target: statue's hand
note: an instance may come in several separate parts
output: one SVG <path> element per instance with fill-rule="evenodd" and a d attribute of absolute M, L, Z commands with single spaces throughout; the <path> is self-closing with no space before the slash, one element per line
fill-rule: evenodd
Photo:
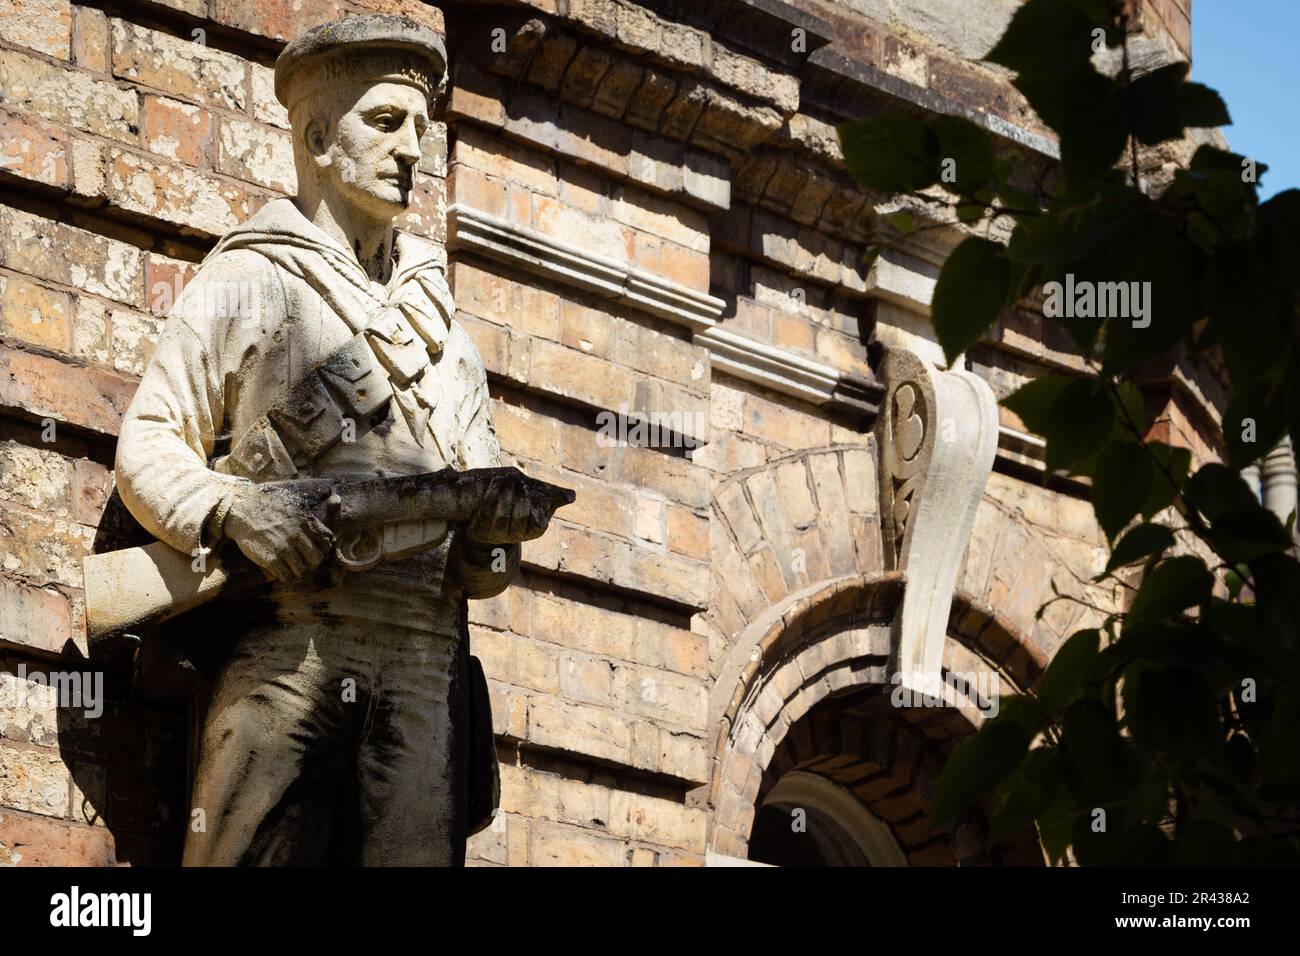
<path fill-rule="evenodd" d="M 466 526 L 466 535 L 473 542 L 493 545 L 517 543 L 539 537 L 546 531 L 555 509 L 563 503 L 544 493 L 530 490 L 522 474 L 494 475 L 485 491 L 480 510 Z"/>
<path fill-rule="evenodd" d="M 276 580 L 289 581 L 303 577 L 323 562 L 334 546 L 334 534 L 299 500 L 288 490 L 278 487 L 254 484 L 242 491 L 232 504 L 224 522 L 224 535 L 234 540 L 246 556 Z"/>

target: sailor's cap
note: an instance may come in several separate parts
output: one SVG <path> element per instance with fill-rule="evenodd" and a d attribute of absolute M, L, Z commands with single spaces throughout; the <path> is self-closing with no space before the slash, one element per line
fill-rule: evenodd
<path fill-rule="evenodd" d="M 441 38 L 430 28 L 406 16 L 374 14 L 352 17 L 320 25 L 298 36 L 283 49 L 275 64 L 274 87 L 277 99 L 288 109 L 310 89 L 318 89 L 323 82 L 346 78 L 384 79 L 410 83 L 421 88 L 431 100 L 446 86 L 447 54 Z M 301 75 L 311 82 L 302 84 L 294 82 Z M 320 68 L 326 72 L 324 76 L 317 75 Z"/>

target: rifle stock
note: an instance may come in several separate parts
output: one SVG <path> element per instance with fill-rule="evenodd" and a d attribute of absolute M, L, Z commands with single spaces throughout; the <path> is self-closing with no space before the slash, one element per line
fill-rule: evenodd
<path fill-rule="evenodd" d="M 88 556 L 83 559 L 83 569 L 88 642 L 92 645 L 123 632 L 137 634 L 145 627 L 162 622 L 208 602 L 220 595 L 246 590 L 268 579 L 250 561 L 226 562 L 216 555 L 207 556 L 205 572 L 195 571 L 193 558 L 162 542 L 156 541 L 148 545 Z"/>
<path fill-rule="evenodd" d="M 93 645 L 120 634 L 136 634 L 148 626 L 166 621 L 221 596 L 247 590 L 268 580 L 264 573 L 230 546 L 224 555 L 210 552 L 200 566 L 196 559 L 160 541 L 148 545 L 84 557 L 83 566 L 88 641 Z M 426 474 L 362 480 L 334 479 L 309 479 L 296 483 L 306 505 L 333 530 L 347 537 L 368 534 L 385 523 L 436 519 L 458 524 L 469 520 L 480 505 L 489 483 L 495 477 L 519 477 L 529 492 L 545 503 L 548 514 L 577 498 L 572 490 L 528 477 L 515 469 L 502 467 L 457 471 L 450 469 Z M 337 548 L 333 559 L 351 567 Z"/>

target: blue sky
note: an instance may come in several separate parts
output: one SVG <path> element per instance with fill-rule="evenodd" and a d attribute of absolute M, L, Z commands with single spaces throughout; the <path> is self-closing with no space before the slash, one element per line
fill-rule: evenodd
<path fill-rule="evenodd" d="M 1232 150 L 1271 167 L 1261 178 L 1261 200 L 1287 188 L 1300 188 L 1300 0 L 1192 0 L 1192 78 L 1218 90 L 1225 100 L 1234 124 L 1223 129 Z"/>

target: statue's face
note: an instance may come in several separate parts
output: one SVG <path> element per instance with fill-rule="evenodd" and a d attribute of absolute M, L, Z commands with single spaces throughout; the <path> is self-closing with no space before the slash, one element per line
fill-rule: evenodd
<path fill-rule="evenodd" d="M 376 218 L 393 218 L 410 207 L 415 169 L 421 155 L 420 140 L 429 124 L 428 107 L 424 94 L 415 86 L 393 82 L 382 82 L 365 87 L 349 108 L 338 118 L 328 150 L 331 161 L 327 169 L 326 178 L 344 200 Z"/>

